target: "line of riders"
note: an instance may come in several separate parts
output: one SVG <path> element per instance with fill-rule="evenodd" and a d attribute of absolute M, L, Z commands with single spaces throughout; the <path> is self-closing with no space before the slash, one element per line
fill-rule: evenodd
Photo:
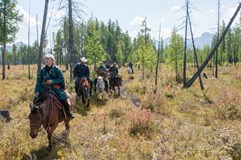
<path fill-rule="evenodd" d="M 53 55 L 51 54 L 46 54 L 44 57 L 45 66 L 40 70 L 37 76 L 37 79 L 35 87 L 35 94 L 33 103 L 36 104 L 42 103 L 45 99 L 42 95 L 50 92 L 50 94 L 54 94 L 62 104 L 68 117 L 73 120 L 74 116 L 74 115 L 71 111 L 71 104 L 68 100 L 68 96 L 66 92 L 64 91 L 65 89 L 65 81 L 64 76 L 61 70 L 55 64 L 55 59 Z M 94 84 L 94 91 L 96 91 L 97 78 L 95 78 L 94 83 L 90 76 L 90 70 L 87 64 L 87 59 L 84 57 L 82 57 L 79 63 L 74 67 L 75 89 L 77 96 L 80 96 L 78 91 L 78 87 L 80 82 L 82 78 L 86 77 L 90 85 L 90 97 L 92 94 L 93 82 Z M 109 80 L 111 83 L 111 81 L 113 77 L 118 75 L 118 69 L 115 62 L 110 66 L 107 63 L 106 67 L 103 62 L 100 62 L 100 66 L 96 69 L 97 77 L 99 76 L 103 77 L 103 78 L 105 85 L 105 90 L 108 94 L 109 90 Z M 133 66 L 131 62 L 130 61 L 129 66 L 133 71 L 132 65 Z"/>

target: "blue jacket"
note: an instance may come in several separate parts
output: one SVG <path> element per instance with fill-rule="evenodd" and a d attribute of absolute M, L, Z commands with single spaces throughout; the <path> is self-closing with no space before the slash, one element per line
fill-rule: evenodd
<path fill-rule="evenodd" d="M 106 75 L 105 70 L 106 72 L 106 67 L 104 66 L 99 66 L 97 69 L 97 76 L 106 76 L 105 73 Z"/>
<path fill-rule="evenodd" d="M 78 63 L 74 68 L 74 78 L 77 78 L 75 77 L 79 78 L 83 78 L 84 77 L 89 78 L 90 74 L 89 67 L 88 66 L 84 64 Z"/>

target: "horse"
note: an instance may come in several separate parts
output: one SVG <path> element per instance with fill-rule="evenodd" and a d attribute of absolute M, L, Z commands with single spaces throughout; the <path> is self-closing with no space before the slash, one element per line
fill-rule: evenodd
<path fill-rule="evenodd" d="M 61 103 L 54 95 L 50 94 L 45 94 L 41 96 L 42 101 L 44 102 L 34 104 L 30 104 L 30 111 L 31 111 L 28 118 L 29 118 L 30 122 L 30 130 L 29 134 L 33 139 L 37 137 L 38 133 L 40 130 L 41 126 L 43 126 L 47 132 L 49 145 L 48 146 L 50 152 L 52 149 L 52 142 L 51 138 L 54 131 L 57 127 L 58 123 L 64 121 L 65 123 L 65 127 L 68 134 L 69 130 L 69 127 L 70 129 L 69 122 L 70 120 L 66 114 L 64 109 Z M 70 100 L 69 103 L 71 103 Z"/>
<path fill-rule="evenodd" d="M 118 87 L 118 95 L 120 95 L 120 86 L 122 86 L 122 76 L 116 75 L 114 75 L 110 77 L 110 92 L 112 89 L 115 93 L 115 87 Z"/>
<path fill-rule="evenodd" d="M 101 93 L 102 95 L 102 99 L 104 99 L 105 84 L 104 79 L 102 76 L 98 76 L 97 78 L 96 89 L 96 94 L 98 99 L 98 94 Z"/>
<path fill-rule="evenodd" d="M 79 95 L 81 95 L 83 104 L 84 104 L 84 107 L 89 107 L 90 101 L 90 85 L 87 79 L 88 78 L 83 77 L 85 78 L 82 78 L 79 84 L 78 91 Z"/>
<path fill-rule="evenodd" d="M 127 71 L 129 75 L 129 79 L 133 79 L 132 80 L 134 79 L 133 73 L 133 69 L 132 71 L 131 67 L 128 67 Z"/>

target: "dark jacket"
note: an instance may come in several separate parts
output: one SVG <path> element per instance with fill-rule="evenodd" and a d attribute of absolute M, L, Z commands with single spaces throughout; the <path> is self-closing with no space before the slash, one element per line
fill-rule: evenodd
<path fill-rule="evenodd" d="M 111 68 L 110 66 L 109 72 L 111 76 L 114 75 L 118 75 L 118 68 L 116 66 L 112 66 Z"/>
<path fill-rule="evenodd" d="M 133 64 L 131 62 L 127 65 L 131 68 L 133 68 Z"/>
<path fill-rule="evenodd" d="M 90 77 L 90 73 L 89 68 L 88 66 L 84 64 L 78 63 L 74 68 L 74 78 L 77 78 L 75 77 L 79 78 L 83 78 L 84 77 L 89 78 Z"/>
<path fill-rule="evenodd" d="M 47 87 L 49 87 L 56 93 L 59 100 L 64 100 L 68 98 L 65 92 L 64 93 L 64 88 L 60 87 L 64 84 L 64 76 L 62 72 L 58 67 L 53 65 L 53 66 L 50 67 L 46 66 L 41 69 L 38 74 L 37 79 L 36 85 L 35 88 L 35 93 L 38 92 L 41 94 L 44 92 L 44 88 Z M 48 80 L 52 80 L 52 84 L 51 85 L 47 84 L 43 84 Z"/>

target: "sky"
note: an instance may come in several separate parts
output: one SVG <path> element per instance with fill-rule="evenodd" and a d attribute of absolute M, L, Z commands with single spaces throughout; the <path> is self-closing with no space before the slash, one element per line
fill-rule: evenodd
<path fill-rule="evenodd" d="M 185 5 L 185 0 L 74 0 L 83 3 L 82 7 L 85 13 L 83 17 L 86 22 L 92 16 L 106 23 L 110 20 L 114 21 L 118 20 L 119 25 L 124 33 L 126 30 L 134 38 L 140 30 L 141 21 L 146 17 L 147 25 L 151 29 L 150 33 L 153 38 L 158 39 L 160 25 L 161 27 L 161 37 L 165 38 L 170 36 L 173 28 L 180 29 L 179 33 L 183 34 L 185 30 L 180 28 L 184 27 Z M 28 37 L 28 22 L 30 19 L 30 44 L 37 39 L 37 28 L 40 37 L 44 6 L 44 0 L 18 0 L 17 8 L 23 16 L 23 21 L 19 25 L 19 32 L 17 33 L 15 42 L 21 41 L 27 43 Z M 191 19 L 194 36 L 196 37 L 200 36 L 204 32 L 216 33 L 217 27 L 218 0 L 189 0 L 191 4 Z M 66 10 L 58 11 L 57 10 L 60 0 L 50 0 L 48 19 L 51 17 L 47 34 L 48 38 L 51 37 L 52 33 L 57 31 L 60 26 L 59 20 L 66 14 Z M 220 0 L 221 5 L 220 10 L 221 15 L 219 19 L 227 24 L 237 8 L 241 0 Z M 240 15 L 235 20 L 234 25 L 240 23 Z"/>

